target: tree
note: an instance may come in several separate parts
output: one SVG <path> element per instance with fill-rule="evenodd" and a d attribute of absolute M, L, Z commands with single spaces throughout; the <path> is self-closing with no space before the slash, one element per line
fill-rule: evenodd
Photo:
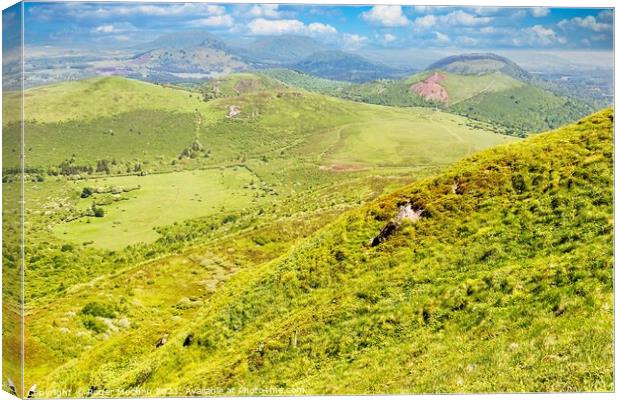
<path fill-rule="evenodd" d="M 94 192 L 94 189 L 90 187 L 84 187 L 81 194 L 81 198 L 87 198 L 91 196 Z"/>
<path fill-rule="evenodd" d="M 94 216 L 99 218 L 104 217 L 105 213 L 103 209 L 104 208 L 99 207 L 94 203 L 93 202 L 92 209 Z"/>

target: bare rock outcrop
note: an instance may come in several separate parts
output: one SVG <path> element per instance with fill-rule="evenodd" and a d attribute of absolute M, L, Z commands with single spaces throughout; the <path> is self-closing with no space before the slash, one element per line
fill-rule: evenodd
<path fill-rule="evenodd" d="M 384 242 L 400 228 L 404 221 L 414 222 L 423 217 L 424 209 L 415 206 L 410 203 L 407 203 L 399 208 L 398 214 L 384 226 L 378 234 L 370 240 L 370 246 L 374 247 Z"/>

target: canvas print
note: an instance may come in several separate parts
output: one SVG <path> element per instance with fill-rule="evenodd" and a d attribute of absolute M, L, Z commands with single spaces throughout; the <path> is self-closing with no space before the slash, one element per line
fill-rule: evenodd
<path fill-rule="evenodd" d="M 521 7 L 332 4 L 256 4 L 28 1 L 3 10 L 2 247 L 2 389 L 17 396 L 33 398 L 240 396 L 359 394 L 606 392 L 614 391 L 613 126 L 613 8 Z"/>

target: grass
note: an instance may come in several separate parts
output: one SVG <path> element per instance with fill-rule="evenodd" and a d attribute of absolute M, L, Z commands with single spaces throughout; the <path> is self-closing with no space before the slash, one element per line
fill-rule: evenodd
<path fill-rule="evenodd" d="M 450 117 L 442 113 L 417 109 L 417 118 L 406 118 L 402 115 L 386 113 L 383 117 L 365 123 L 349 125 L 338 131 L 339 138 L 328 151 L 325 156 L 324 163 L 330 165 L 351 165 L 360 167 L 371 166 L 422 166 L 448 164 L 480 149 L 503 143 L 507 143 L 514 140 L 513 138 L 470 128 L 465 125 L 466 120 L 459 117 Z M 380 136 L 376 132 L 384 132 Z"/>
<path fill-rule="evenodd" d="M 342 81 L 337 81 L 323 78 L 288 69 L 277 68 L 275 69 L 261 70 L 260 73 L 270 77 L 292 87 L 302 88 L 306 90 L 325 94 L 334 95 L 340 92 L 347 87 L 351 86 L 353 83 Z"/>
<path fill-rule="evenodd" d="M 98 247 L 115 250 L 141 242 L 148 243 L 156 240 L 160 235 L 153 229 L 158 226 L 169 225 L 179 221 L 216 214 L 224 214 L 251 206 L 257 207 L 261 201 L 253 203 L 255 191 L 246 188 L 251 181 L 258 181 L 257 177 L 244 168 L 231 168 L 227 169 L 200 170 L 158 174 L 141 177 L 136 176 L 116 177 L 82 181 L 72 184 L 78 193 L 81 187 L 140 187 L 139 189 L 119 196 L 118 200 L 102 207 L 105 213 L 103 218 L 88 216 L 54 226 L 54 233 L 66 241 L 78 244 L 89 242 Z M 87 211 L 93 202 L 106 197 L 99 195 L 79 200 L 75 207 Z"/>
<path fill-rule="evenodd" d="M 440 82 L 441 86 L 445 87 L 449 94 L 448 106 L 458 103 L 482 93 L 491 93 L 504 91 L 525 86 L 526 84 L 513 78 L 501 73 L 494 73 L 479 75 L 464 75 L 441 72 L 440 70 L 440 74 L 444 75 L 446 79 Z M 405 80 L 406 84 L 412 84 L 424 79 L 434 72 L 427 71 L 421 74 L 418 74 Z"/>
<path fill-rule="evenodd" d="M 609 391 L 613 389 L 613 172 L 612 112 L 608 109 L 574 125 L 515 144 L 501 146 L 469 157 L 440 175 L 413 184 L 341 216 L 277 260 L 240 271 L 222 285 L 189 322 L 171 333 L 169 343 L 159 349 L 128 355 L 98 349 L 42 378 L 45 388 L 82 390 L 94 382 L 104 387 L 147 390 L 210 387 L 237 389 L 244 387 L 304 388 L 306 394 L 421 393 L 557 391 Z M 410 202 L 426 211 L 421 221 L 405 223 L 387 242 L 370 248 L 367 241 L 398 212 L 399 205 Z M 194 344 L 185 347 L 181 344 L 190 332 L 194 335 Z"/>
<path fill-rule="evenodd" d="M 593 111 L 591 107 L 582 102 L 555 94 L 498 72 L 478 75 L 464 75 L 440 71 L 445 78 L 440 84 L 447 90 L 450 99 L 445 103 L 428 101 L 410 91 L 411 85 L 429 77 L 435 71 L 425 71 L 401 80 L 380 80 L 358 84 L 342 85 L 335 83 L 317 81 L 287 70 L 271 72 L 272 76 L 289 84 L 329 95 L 360 102 L 390 106 L 409 107 L 420 106 L 437 108 L 490 124 L 495 132 L 523 137 L 529 134 L 555 128 L 584 116 Z"/>
<path fill-rule="evenodd" d="M 245 73 L 234 73 L 221 78 L 215 78 L 200 86 L 196 89 L 201 92 L 206 100 L 223 97 L 234 97 L 242 94 L 260 91 L 283 89 L 284 85 L 268 77 L 261 74 Z"/>
<path fill-rule="evenodd" d="M 351 393 L 519 389 L 515 382 L 527 388 L 608 388 L 607 335 L 609 328 L 609 181 L 609 111 L 559 132 L 509 145 L 517 139 L 493 133 L 493 126 L 429 108 L 399 108 L 357 103 L 292 88 L 253 86 L 243 93 L 202 101 L 197 109 L 174 108 L 174 102 L 191 101 L 198 94 L 167 88 L 114 80 L 82 83 L 75 96 L 101 96 L 106 105 L 97 111 L 80 111 L 73 120 L 30 121 L 26 183 L 26 240 L 27 384 L 37 383 L 42 394 L 61 389 L 71 396 L 84 396 L 90 385 L 103 389 L 185 388 L 203 384 L 229 388 L 302 386 L 309 393 Z M 575 347 L 575 353 L 557 355 L 578 373 L 569 380 L 561 366 L 550 371 L 548 377 L 533 382 L 512 366 L 524 364 L 543 376 L 542 359 L 526 358 L 542 345 L 534 340 L 550 323 L 552 339 Z M 368 242 L 408 198 L 420 200 L 429 214 L 415 224 L 407 224 L 384 244 L 369 249 Z M 154 97 L 153 103 L 114 111 L 109 92 L 114 87 L 122 98 Z M 68 157 L 76 166 L 107 167 L 77 177 L 53 174 Z M 590 351 L 578 343 L 574 327 L 592 322 Z M 522 380 L 488 378 L 500 368 L 520 376 Z M 50 88 L 58 94 L 47 99 L 66 104 L 65 90 Z M 157 349 L 154 343 L 168 333 L 170 342 Z M 226 117 L 232 105 L 241 109 L 240 116 Z M 469 159 L 446 171 L 448 165 L 468 155 Z M 464 194 L 449 193 L 456 180 Z M 474 155 L 477 150 L 498 145 L 497 150 Z M 561 319 L 550 319 L 550 313 L 563 309 Z M 601 354 L 587 365 L 584 354 Z M 469 351 L 455 354 L 454 342 Z M 191 333 L 194 339 L 190 346 L 181 346 Z M 568 281 L 551 281 L 561 275 L 572 276 Z M 254 76 L 240 75 L 230 79 L 244 81 Z M 504 349 L 518 349 L 514 360 Z M 161 90 L 170 95 L 167 100 L 157 97 Z M 6 182 L 2 189 L 12 189 L 16 182 Z M 402 375 L 403 365 L 415 375 Z"/>
<path fill-rule="evenodd" d="M 98 77 L 84 80 L 66 82 L 30 89 L 24 91 L 24 112 L 26 121 L 36 121 L 42 123 L 51 123 L 75 120 L 88 120 L 104 116 L 116 115 L 137 110 L 157 110 L 181 113 L 190 113 L 205 109 L 205 104 L 200 96 L 186 91 L 119 77 Z M 57 110 L 64 110 L 60 114 Z"/>

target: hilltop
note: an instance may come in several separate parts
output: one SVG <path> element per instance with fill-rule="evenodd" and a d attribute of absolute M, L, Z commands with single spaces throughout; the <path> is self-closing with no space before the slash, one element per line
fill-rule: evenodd
<path fill-rule="evenodd" d="M 276 36 L 267 36 L 258 38 L 246 46 L 234 49 L 234 53 L 245 59 L 267 65 L 280 65 L 293 63 L 311 55 L 313 53 L 330 50 L 330 47 L 310 37 L 298 35 L 280 35 Z"/>
<path fill-rule="evenodd" d="M 372 62 L 360 56 L 345 52 L 334 50 L 313 53 L 306 58 L 293 64 L 291 68 L 305 73 L 318 76 L 322 78 L 354 82 L 362 82 L 396 75 L 399 72 L 392 68 Z"/>
<path fill-rule="evenodd" d="M 532 79 L 531 74 L 509 59 L 492 53 L 471 53 L 467 54 L 463 54 L 446 57 L 435 62 L 426 68 L 429 70 L 441 70 L 454 73 L 468 75 L 481 75 L 496 72 L 500 72 L 515 79 L 527 82 Z"/>
<path fill-rule="evenodd" d="M 527 80 L 518 79 L 514 77 L 523 75 L 506 67 L 512 64 L 476 65 L 478 59 L 466 69 L 463 62 L 458 61 L 437 63 L 437 67 L 400 80 L 379 80 L 350 86 L 335 94 L 340 97 L 368 103 L 396 106 L 417 106 L 438 107 L 444 110 L 494 124 L 499 131 L 513 135 L 521 136 L 554 128 L 576 120 L 593 111 L 590 106 L 576 98 L 561 96 L 532 84 Z M 476 73 L 472 73 L 474 64 Z M 448 70 L 441 69 L 444 65 Z"/>
<path fill-rule="evenodd" d="M 434 177 L 421 180 L 344 214 L 275 260 L 238 272 L 199 305 L 188 324 L 168 326 L 169 337 L 164 347 L 154 348 L 158 329 L 117 335 L 88 352 L 81 351 L 78 360 L 40 378 L 40 386 L 59 389 L 89 387 L 139 389 L 218 387 L 303 387 L 306 394 L 327 393 L 334 394 L 559 391 L 608 391 L 613 389 L 613 248 L 609 245 L 613 240 L 613 111 L 605 110 L 559 130 L 475 154 Z M 111 297 L 107 301 L 121 316 L 132 312 Z M 127 341 L 133 343 L 132 354 L 109 350 Z M 372 239 L 384 235 L 378 246 Z"/>

